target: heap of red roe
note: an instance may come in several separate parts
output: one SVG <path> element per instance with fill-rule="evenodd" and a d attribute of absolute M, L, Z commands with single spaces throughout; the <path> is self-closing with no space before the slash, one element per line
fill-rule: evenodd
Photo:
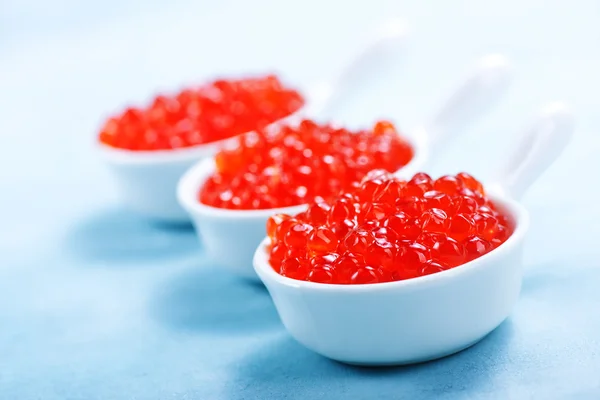
<path fill-rule="evenodd" d="M 280 274 L 293 279 L 336 284 L 364 284 L 397 281 L 426 275 L 453 268 L 483 255 L 501 245 L 512 233 L 511 221 L 485 196 L 484 187 L 473 177 L 465 173 L 443 176 L 434 181 L 426 173 L 418 173 L 407 182 L 395 178 L 386 171 L 373 170 L 351 190 L 330 201 L 314 201 L 306 211 L 294 217 L 282 214 L 274 215 L 268 220 L 266 229 L 271 241 L 269 249 L 270 265 Z"/>
<path fill-rule="evenodd" d="M 413 148 L 401 137 L 391 123 L 384 121 L 377 122 L 371 130 L 353 131 L 330 125 L 321 125 L 309 120 L 304 120 L 295 125 L 282 125 L 275 128 L 243 135 L 232 149 L 222 151 L 215 156 L 216 171 L 206 182 L 200 190 L 199 197 L 200 202 L 215 207 L 233 209 L 266 209 L 304 204 L 314 200 L 335 196 L 342 190 L 349 190 L 353 182 L 360 181 L 368 171 L 377 168 L 396 172 L 413 158 Z"/>
<path fill-rule="evenodd" d="M 99 141 L 104 144 L 116 148 L 141 151 L 166 150 L 189 147 L 220 140 L 258 129 L 287 116 L 301 108 L 304 103 L 302 96 L 296 91 L 285 87 L 277 77 L 271 76 L 233 80 L 218 80 L 198 88 L 184 90 L 173 96 L 158 95 L 147 108 L 128 108 L 121 114 L 108 119 L 99 133 Z"/>

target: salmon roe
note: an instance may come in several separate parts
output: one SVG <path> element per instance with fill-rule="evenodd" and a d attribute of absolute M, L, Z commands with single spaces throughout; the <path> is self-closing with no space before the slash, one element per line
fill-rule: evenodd
<path fill-rule="evenodd" d="M 434 180 L 426 173 L 417 173 L 408 182 L 400 180 L 383 170 L 373 170 L 366 175 L 358 186 L 329 201 L 319 200 L 310 204 L 307 211 L 294 216 L 280 214 L 272 216 L 267 223 L 267 233 L 271 241 L 269 252 L 270 264 L 276 272 L 293 279 L 336 284 L 368 284 L 404 280 L 451 269 L 481 256 L 501 245 L 513 232 L 513 224 L 485 195 L 483 186 L 469 174 L 446 175 Z"/>
<path fill-rule="evenodd" d="M 107 120 L 99 133 L 99 141 L 106 145 L 120 149 L 146 151 L 184 148 L 220 140 L 258 129 L 287 116 L 298 110 L 304 103 L 302 96 L 296 91 L 285 87 L 277 77 L 271 76 L 233 80 L 218 80 L 198 88 L 184 90 L 173 96 L 158 95 L 147 108 L 128 108 L 122 113 Z"/>
<path fill-rule="evenodd" d="M 413 157 L 412 147 L 402 138 L 391 123 L 383 121 L 378 122 L 369 130 L 353 131 L 329 125 L 320 125 L 310 120 L 304 120 L 294 125 L 284 125 L 258 132 L 242 135 L 234 148 L 222 151 L 215 156 L 216 171 L 199 190 L 199 202 L 215 207 L 233 209 L 266 209 L 305 204 L 317 198 L 326 198 L 351 188 L 353 183 L 360 181 L 367 172 L 375 168 L 396 171 L 408 163 Z"/>

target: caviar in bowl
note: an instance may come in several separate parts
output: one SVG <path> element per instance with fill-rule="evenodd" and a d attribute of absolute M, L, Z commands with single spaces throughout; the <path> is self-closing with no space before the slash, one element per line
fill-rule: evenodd
<path fill-rule="evenodd" d="M 175 192 L 176 184 L 181 175 L 196 161 L 211 156 L 235 136 L 257 129 L 291 116 L 301 110 L 305 101 L 298 91 L 285 86 L 275 75 L 232 80 L 218 80 L 198 88 L 186 89 L 172 96 L 161 95 L 154 98 L 148 106 L 143 108 L 129 108 L 105 122 L 98 135 L 98 148 L 102 157 L 113 172 L 122 196 L 131 209 L 155 219 L 176 222 L 188 221 L 187 216 L 177 203 Z"/>
<path fill-rule="evenodd" d="M 425 173 L 417 173 L 408 181 L 402 180 L 383 170 L 371 170 L 356 187 L 329 201 L 319 200 L 310 204 L 307 210 L 294 216 L 279 214 L 273 215 L 267 222 L 267 234 L 270 240 L 269 261 L 275 271 L 288 278 L 331 284 L 362 284 L 390 282 L 419 277 L 454 268 L 486 254 L 503 244 L 513 232 L 513 222 L 485 194 L 482 185 L 469 174 L 447 175 L 435 180 Z"/>
<path fill-rule="evenodd" d="M 270 236 L 264 239 L 254 255 L 254 268 L 269 291 L 284 325 L 290 334 L 304 346 L 326 357 L 346 363 L 365 365 L 396 365 L 427 361 L 455 353 L 478 342 L 507 318 L 516 303 L 520 290 L 523 272 L 523 242 L 530 222 L 526 209 L 516 201 L 536 178 L 561 153 L 573 131 L 572 116 L 563 106 L 555 105 L 546 111 L 529 132 L 496 183 L 485 187 L 483 196 L 470 194 L 479 188 L 472 186 L 458 195 L 451 195 L 452 205 L 438 203 L 443 196 L 424 196 L 431 191 L 399 197 L 392 210 L 395 214 L 385 216 L 365 206 L 365 219 L 359 223 L 360 215 L 352 220 L 358 224 L 342 238 L 331 238 L 337 249 L 323 247 L 325 235 L 316 233 L 321 225 L 312 228 L 288 222 L 291 218 L 279 216 L 271 223 Z M 453 188 L 445 183 L 454 180 L 443 178 L 441 184 L 434 180 L 432 190 L 447 194 Z M 492 217 L 495 223 L 483 222 L 482 215 Z M 346 203 L 342 195 L 332 204 Z M 418 175 L 416 185 L 428 181 Z M 466 194 L 475 200 L 475 204 L 462 198 Z M 283 239 L 285 254 L 277 248 Z M 334 214 L 332 205 L 327 218 Z M 452 228 L 457 220 L 459 229 Z M 449 210 L 443 214 L 434 210 Z M 366 188 L 375 186 L 364 182 Z M 426 199 L 424 205 L 417 198 Z M 314 254 L 315 250 L 327 253 Z"/>
<path fill-rule="evenodd" d="M 357 132 L 325 124 L 317 124 L 309 119 L 269 128 L 266 132 L 254 132 L 239 138 L 240 143 L 231 150 L 218 153 L 215 158 L 202 161 L 187 172 L 180 181 L 178 193 L 181 204 L 189 212 L 201 240 L 210 255 L 221 265 L 243 276 L 257 278 L 251 266 L 253 254 L 265 231 L 265 223 L 273 213 L 297 212 L 306 208 L 306 203 L 313 199 L 334 195 L 340 190 L 351 186 L 372 168 L 385 168 L 394 171 L 414 162 L 414 144 L 401 137 L 392 124 L 382 121 L 375 124 L 372 129 Z"/>

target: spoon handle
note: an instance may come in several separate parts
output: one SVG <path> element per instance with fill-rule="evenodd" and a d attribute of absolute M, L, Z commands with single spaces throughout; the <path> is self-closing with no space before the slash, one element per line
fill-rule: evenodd
<path fill-rule="evenodd" d="M 403 50 L 408 32 L 408 25 L 400 19 L 390 19 L 381 24 L 373 40 L 348 62 L 331 84 L 322 85 L 313 89 L 316 103 L 311 106 L 311 115 L 326 119 L 330 117 L 347 99 L 362 95 L 363 89 L 380 76 L 383 70 L 391 66 Z"/>
<path fill-rule="evenodd" d="M 429 145 L 438 149 L 442 143 L 464 130 L 471 123 L 491 109 L 506 91 L 511 81 L 512 71 L 508 59 L 498 54 L 491 54 L 481 58 L 467 77 L 442 105 L 427 124 L 423 125 L 423 133 L 427 138 Z"/>
<path fill-rule="evenodd" d="M 574 119 L 567 106 L 562 103 L 556 102 L 547 105 L 531 126 L 521 137 L 520 141 L 509 157 L 504 167 L 499 169 L 497 183 L 510 197 L 517 199 L 521 198 L 534 181 L 557 159 L 571 139 L 574 129 Z"/>

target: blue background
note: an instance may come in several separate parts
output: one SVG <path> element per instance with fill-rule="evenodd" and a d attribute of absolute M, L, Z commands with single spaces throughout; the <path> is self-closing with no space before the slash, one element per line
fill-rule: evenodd
<path fill-rule="evenodd" d="M 600 4 L 595 0 L 390 1 L 172 1 L 111 0 L 94 4 L 72 0 L 37 1 L 4 0 L 0 17 L 0 399 L 8 399 L 390 399 L 561 399 L 600 399 L 600 233 L 597 176 L 599 170 Z M 385 369 L 359 369 L 331 362 L 300 347 L 285 333 L 265 289 L 244 283 L 219 270 L 206 258 L 191 229 L 169 229 L 149 223 L 123 210 L 109 175 L 93 152 L 93 138 L 103 117 L 130 102 L 141 102 L 159 90 L 170 90 L 224 73 L 276 70 L 300 88 L 334 75 L 382 17 L 402 15 L 414 28 L 403 62 L 385 85 L 374 86 L 339 116 L 354 124 L 366 124 L 381 116 L 393 118 L 407 131 L 425 119 L 475 58 L 489 51 L 504 52 L 515 62 L 516 78 L 506 98 L 496 109 L 456 141 L 431 169 L 433 175 L 465 169 L 485 180 L 506 155 L 506 149 L 545 102 L 558 99 L 570 103 L 578 119 L 576 136 L 566 152 L 529 191 L 523 202 L 532 212 L 532 225 L 525 253 L 526 274 L 522 295 L 512 316 L 485 340 L 456 356 L 419 366 Z"/>

